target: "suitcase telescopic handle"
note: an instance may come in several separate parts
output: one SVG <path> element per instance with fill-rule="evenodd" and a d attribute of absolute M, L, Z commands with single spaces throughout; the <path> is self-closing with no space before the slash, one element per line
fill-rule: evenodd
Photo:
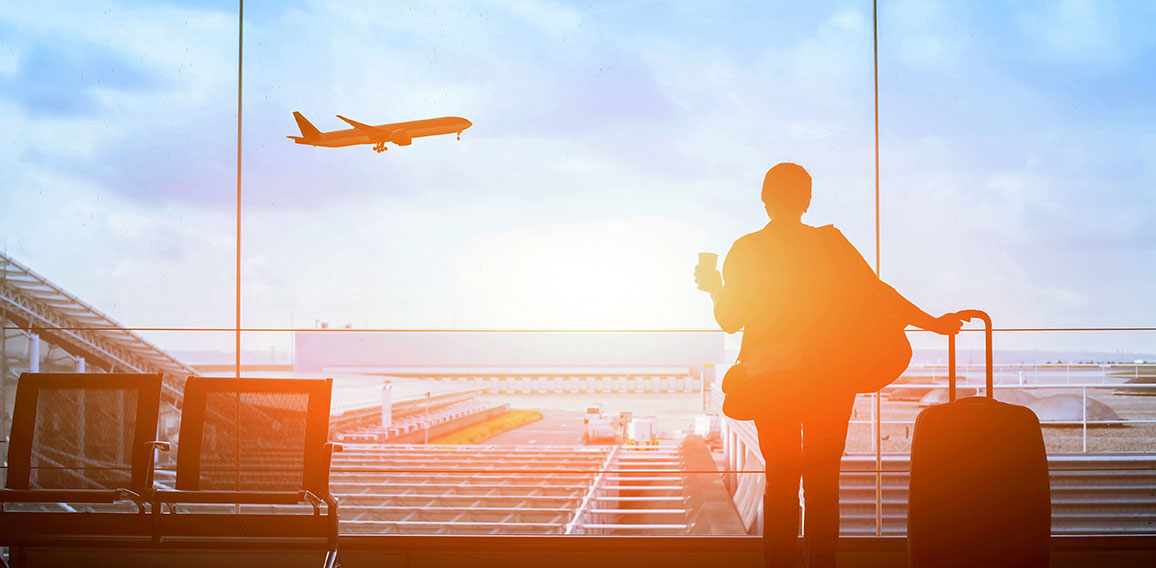
<path fill-rule="evenodd" d="M 990 316 L 983 310 L 972 310 L 957 311 L 955 315 L 961 319 L 969 322 L 975 318 L 981 319 L 985 326 L 985 351 L 986 373 L 986 396 L 990 399 L 994 399 L 993 384 L 993 345 L 992 341 L 993 329 Z M 949 388 L 949 401 L 954 401 L 956 397 L 956 353 L 955 344 L 956 334 L 950 334 L 948 344 Z"/>

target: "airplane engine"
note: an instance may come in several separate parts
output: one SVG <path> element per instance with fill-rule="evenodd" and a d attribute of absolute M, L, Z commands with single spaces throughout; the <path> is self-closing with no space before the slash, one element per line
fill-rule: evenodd
<path fill-rule="evenodd" d="M 390 135 L 391 141 L 400 146 L 406 146 L 412 144 L 412 137 L 407 131 L 399 129 L 391 132 Z"/>

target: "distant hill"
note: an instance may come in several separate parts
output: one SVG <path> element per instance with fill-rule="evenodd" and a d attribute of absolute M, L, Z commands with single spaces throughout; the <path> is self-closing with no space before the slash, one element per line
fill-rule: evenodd
<path fill-rule="evenodd" d="M 997 364 L 1035 364 L 1058 363 L 1072 364 L 1077 363 L 1133 363 L 1138 360 L 1149 362 L 1156 362 L 1156 355 L 1139 353 L 1058 351 L 1026 350 L 1002 350 L 996 349 L 993 360 Z M 947 360 L 946 349 L 914 349 L 912 362 L 916 364 L 945 364 Z M 957 362 L 961 364 L 982 364 L 984 360 L 984 352 L 980 349 L 959 349 L 957 353 Z"/>
<path fill-rule="evenodd" d="M 1156 363 L 1156 354 L 1027 350 L 997 350 L 995 354 L 995 363 L 1003 364 L 1086 363 L 1132 363 L 1138 360 Z M 194 366 L 212 366 L 233 365 L 234 353 L 226 351 L 193 351 L 171 350 L 169 354 L 186 364 Z M 255 350 L 242 352 L 242 365 L 249 366 L 289 365 L 293 363 L 291 354 L 285 351 Z M 914 349 L 912 364 L 946 364 L 947 354 L 945 349 Z M 978 349 L 961 349 L 956 353 L 959 364 L 982 364 L 984 360 L 983 351 Z M 728 350 L 722 359 L 728 363 L 733 361 L 737 353 Z"/>

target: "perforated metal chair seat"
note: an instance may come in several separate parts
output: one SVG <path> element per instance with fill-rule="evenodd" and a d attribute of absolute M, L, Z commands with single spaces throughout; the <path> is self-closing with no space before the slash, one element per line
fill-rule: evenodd
<path fill-rule="evenodd" d="M 8 454 L 8 471 L 4 489 L 0 489 L 0 546 L 9 546 L 12 565 L 21 567 L 26 546 L 103 547 L 119 543 L 146 544 L 152 540 L 151 519 L 146 513 L 146 496 L 152 484 L 153 457 L 156 439 L 163 374 L 142 374 L 23 373 L 18 382 Z M 56 504 L 87 505 L 86 510 L 46 511 Z M 135 510 L 116 511 L 110 504 L 128 500 L 135 503 Z M 13 510 L 12 503 L 25 505 Z"/>
<path fill-rule="evenodd" d="M 254 504 L 291 505 L 303 503 L 322 504 L 322 498 L 307 491 L 290 491 L 268 492 L 242 491 L 193 491 L 171 490 L 158 490 L 153 493 L 153 503 L 172 504 L 186 503 L 197 504 Z"/>
<path fill-rule="evenodd" d="M 307 379 L 214 378 L 190 376 L 185 386 L 177 459 L 175 489 L 155 490 L 151 495 L 156 541 L 160 547 L 281 547 L 285 546 L 321 548 L 326 551 L 323 567 L 337 566 L 338 503 L 329 491 L 330 454 L 341 446 L 327 442 L 332 380 Z M 310 503 L 313 513 L 204 512 L 204 505 L 293 505 Z"/>
<path fill-rule="evenodd" d="M 113 503 L 118 501 L 127 500 L 140 504 L 144 503 L 144 496 L 126 489 L 110 490 L 54 489 L 30 489 L 26 490 L 10 489 L 0 489 L 0 503 Z"/>

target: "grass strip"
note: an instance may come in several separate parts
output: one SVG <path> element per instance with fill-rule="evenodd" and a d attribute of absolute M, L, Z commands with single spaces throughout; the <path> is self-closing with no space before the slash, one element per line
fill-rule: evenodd
<path fill-rule="evenodd" d="M 431 441 L 431 443 L 452 445 L 461 444 L 474 444 L 517 427 L 543 419 L 542 413 L 534 410 L 511 410 L 505 414 L 462 429 Z"/>

